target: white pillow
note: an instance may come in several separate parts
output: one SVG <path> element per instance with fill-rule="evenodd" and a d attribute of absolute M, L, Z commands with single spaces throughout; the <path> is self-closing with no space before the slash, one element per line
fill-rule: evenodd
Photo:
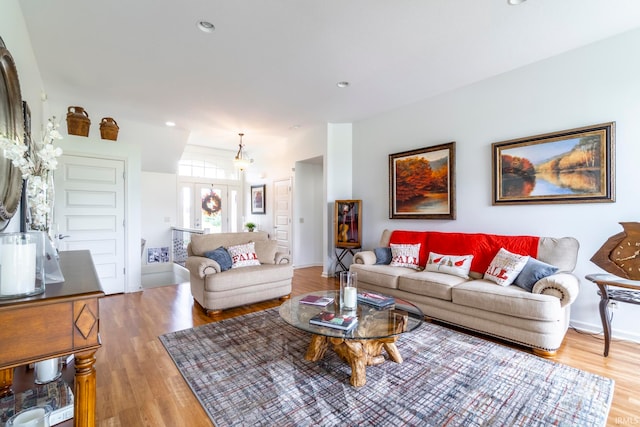
<path fill-rule="evenodd" d="M 530 256 L 525 256 L 514 254 L 502 248 L 501 248 L 492 261 L 484 275 L 484 279 L 490 280 L 502 286 L 507 286 L 514 282 L 514 281 L 526 264 Z"/>
<path fill-rule="evenodd" d="M 406 267 L 418 270 L 420 270 L 419 261 L 419 257 L 420 243 L 416 244 L 395 244 L 391 243 L 390 245 L 392 257 L 390 266 L 395 266 Z"/>
<path fill-rule="evenodd" d="M 227 248 L 232 260 L 232 269 L 237 268 L 255 265 L 260 265 L 260 262 L 255 251 L 255 245 L 254 241 L 249 243 L 233 246 Z"/>
<path fill-rule="evenodd" d="M 430 252 L 426 267 L 426 271 L 438 272 L 457 276 L 465 279 L 469 279 L 469 274 L 471 263 L 473 259 L 473 255 L 464 255 L 460 256 L 454 255 L 444 255 L 432 252 Z"/>

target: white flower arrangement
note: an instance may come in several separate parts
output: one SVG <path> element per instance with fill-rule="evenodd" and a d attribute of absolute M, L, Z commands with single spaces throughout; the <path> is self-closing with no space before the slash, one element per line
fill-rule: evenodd
<path fill-rule="evenodd" d="M 29 207 L 31 215 L 30 229 L 48 231 L 52 200 L 52 189 L 49 184 L 50 172 L 56 169 L 58 162 L 57 158 L 62 154 L 62 148 L 54 147 L 53 141 L 63 139 L 58 130 L 59 124 L 55 122 L 55 117 L 51 117 L 48 121 L 46 130 L 41 142 L 34 142 L 30 147 L 16 140 L 10 139 L 5 136 L 0 135 L 0 147 L 4 152 L 4 157 L 11 160 L 12 164 L 21 171 L 23 179 L 28 180 L 26 191 L 29 202 Z"/>

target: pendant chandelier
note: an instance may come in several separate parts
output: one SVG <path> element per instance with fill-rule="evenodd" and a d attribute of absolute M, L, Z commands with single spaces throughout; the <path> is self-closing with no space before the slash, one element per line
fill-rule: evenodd
<path fill-rule="evenodd" d="M 235 168 L 241 171 L 247 169 L 253 160 L 248 158 L 244 150 L 244 145 L 242 139 L 244 135 L 243 133 L 239 133 L 240 138 L 240 142 L 238 151 L 233 161 Z"/>

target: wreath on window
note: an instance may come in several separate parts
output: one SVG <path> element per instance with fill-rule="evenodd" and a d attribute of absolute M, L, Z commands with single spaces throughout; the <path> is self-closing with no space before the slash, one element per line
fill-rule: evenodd
<path fill-rule="evenodd" d="M 214 192 L 210 192 L 209 194 L 203 197 L 202 202 L 202 210 L 209 216 L 213 216 L 219 213 L 221 209 L 222 205 L 222 201 L 220 197 L 216 194 Z"/>

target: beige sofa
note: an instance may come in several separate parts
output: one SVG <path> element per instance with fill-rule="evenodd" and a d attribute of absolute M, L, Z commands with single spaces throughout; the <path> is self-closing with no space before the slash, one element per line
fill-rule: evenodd
<path fill-rule="evenodd" d="M 579 245 L 576 239 L 568 237 L 560 238 L 541 237 L 531 241 L 537 242 L 536 259 L 560 268 L 558 272 L 536 282 L 531 292 L 514 285 L 501 286 L 491 281 L 482 279 L 484 271 L 471 271 L 469 280 L 449 274 L 387 265 L 376 265 L 376 255 L 372 250 L 356 253 L 350 271 L 358 272 L 358 287 L 410 300 L 421 308 L 426 317 L 499 338 L 532 348 L 535 354 L 547 357 L 553 355 L 561 345 L 569 324 L 570 306 L 577 296 L 579 289 L 579 280 L 572 272 L 576 264 Z M 485 258 L 494 256 L 501 245 L 523 236 L 499 236 L 484 234 L 392 231 L 384 230 L 378 246 L 387 247 L 394 242 L 394 235 L 398 236 L 399 243 L 423 242 L 425 252 L 456 255 L 472 254 Z M 457 254 L 450 253 L 457 247 Z"/>
<path fill-rule="evenodd" d="M 186 266 L 190 273 L 190 285 L 194 300 L 210 315 L 215 315 L 228 308 L 249 304 L 276 298 L 286 299 L 290 296 L 293 270 L 289 255 L 277 252 L 277 242 L 269 239 L 267 232 L 240 232 L 238 233 L 221 233 L 198 235 L 193 235 L 187 249 Z M 222 247 L 226 248 L 255 241 L 255 249 L 260 265 L 240 267 L 222 271 L 218 262 L 205 256 L 206 252 Z"/>

